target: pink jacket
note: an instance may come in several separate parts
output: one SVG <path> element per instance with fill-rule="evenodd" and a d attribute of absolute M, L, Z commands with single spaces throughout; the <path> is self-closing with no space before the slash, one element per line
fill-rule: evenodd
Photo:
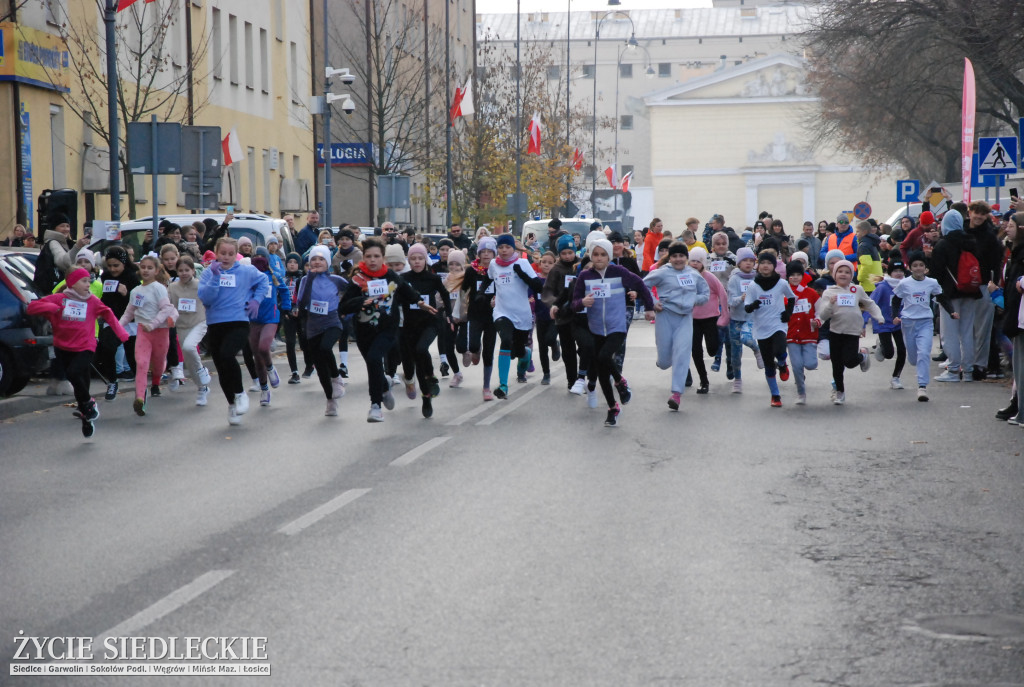
<path fill-rule="evenodd" d="M 726 326 L 730 319 L 727 293 L 720 280 L 706 269 L 701 273 L 710 288 L 710 298 L 706 303 L 695 307 L 692 314 L 693 319 L 704 319 L 712 317 L 718 317 L 717 326 Z"/>
<path fill-rule="evenodd" d="M 28 314 L 45 317 L 52 323 L 54 331 L 54 346 L 63 350 L 77 352 L 96 350 L 97 340 L 95 335 L 97 319 L 101 317 L 107 322 L 121 341 L 128 341 L 129 333 L 122 327 L 113 311 L 101 302 L 95 295 L 91 295 L 87 301 L 80 301 L 70 298 L 64 293 L 60 293 L 47 296 L 31 302 L 27 309 Z M 85 305 L 85 316 L 76 311 L 75 304 Z"/>

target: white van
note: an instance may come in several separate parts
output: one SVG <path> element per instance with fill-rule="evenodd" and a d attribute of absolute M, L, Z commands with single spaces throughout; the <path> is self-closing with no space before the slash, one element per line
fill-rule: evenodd
<path fill-rule="evenodd" d="M 294 252 L 294 239 L 285 221 L 264 215 L 245 213 L 236 213 L 229 225 L 229 232 L 232 238 L 238 239 L 245 236 L 251 239 L 255 247 L 265 246 L 269 237 L 275 236 L 280 240 L 284 253 Z M 146 231 L 153 229 L 152 217 L 146 217 L 121 223 L 121 245 L 131 245 L 137 258 L 146 252 L 142 247 Z M 222 214 L 191 214 L 159 216 L 158 221 L 167 220 L 182 226 L 183 230 L 194 222 L 210 218 L 217 222 L 218 226 L 223 223 L 226 215 Z M 89 247 L 92 251 L 102 251 L 116 242 L 107 240 L 105 236 L 94 235 Z"/>

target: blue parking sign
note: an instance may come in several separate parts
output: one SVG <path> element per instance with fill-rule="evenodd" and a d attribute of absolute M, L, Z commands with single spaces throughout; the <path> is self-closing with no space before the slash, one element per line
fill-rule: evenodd
<path fill-rule="evenodd" d="M 897 181 L 897 202 L 916 202 L 920 193 L 920 182 L 914 178 L 909 180 L 901 180 Z"/>

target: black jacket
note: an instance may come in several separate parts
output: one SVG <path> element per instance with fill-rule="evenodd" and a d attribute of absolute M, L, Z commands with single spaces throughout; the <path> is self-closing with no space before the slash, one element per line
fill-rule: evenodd
<path fill-rule="evenodd" d="M 1014 248 L 1006 265 L 1004 288 L 1004 308 L 1003 333 L 1009 337 L 1016 337 L 1024 331 L 1018 327 L 1018 315 L 1022 297 L 1016 288 L 1017 281 L 1024 276 L 1024 242 Z M 1016 341 L 1013 345 L 1024 345 L 1021 341 Z"/>
<path fill-rule="evenodd" d="M 976 228 L 969 227 L 969 222 L 963 227 L 966 234 L 974 239 L 976 246 L 975 255 L 978 257 L 982 280 L 984 284 L 995 280 L 1001 265 L 1004 249 L 998 238 L 998 232 L 989 218 L 982 225 Z"/>
<path fill-rule="evenodd" d="M 977 243 L 973 236 L 969 235 L 964 231 L 952 231 L 944 236 L 934 247 L 929 268 L 930 273 L 939 283 L 943 290 L 943 295 L 950 299 L 959 298 L 977 299 L 981 298 L 981 293 L 962 293 L 956 287 L 956 278 L 960 256 L 963 250 L 968 250 L 978 256 L 978 250 Z M 981 278 L 985 279 L 983 267 Z"/>

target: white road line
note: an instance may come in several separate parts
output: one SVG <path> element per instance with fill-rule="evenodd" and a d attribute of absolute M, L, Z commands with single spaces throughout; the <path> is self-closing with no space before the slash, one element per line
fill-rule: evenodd
<path fill-rule="evenodd" d="M 488 425 L 492 424 L 502 417 L 516 409 L 543 392 L 550 387 L 544 386 L 539 386 L 511 402 L 506 404 L 502 404 L 501 409 L 487 418 L 475 423 L 479 426 Z"/>
<path fill-rule="evenodd" d="M 210 589 L 234 573 L 234 570 L 213 570 L 202 575 L 190 583 L 178 589 L 152 605 L 100 635 L 94 639 L 94 646 L 102 646 L 105 639 L 109 637 L 129 636 L 183 606 Z"/>
<path fill-rule="evenodd" d="M 297 534 L 306 528 L 369 492 L 372 489 L 352 489 L 344 492 L 337 497 L 299 518 L 280 528 L 278 532 L 289 536 Z"/>
<path fill-rule="evenodd" d="M 481 400 L 479 405 L 466 413 L 450 421 L 446 424 L 450 426 L 459 426 L 481 413 L 489 409 L 492 405 L 484 402 Z"/>
<path fill-rule="evenodd" d="M 434 438 L 407 452 L 394 460 L 389 464 L 392 466 L 405 466 L 410 464 L 418 458 L 451 439 L 450 435 Z"/>

